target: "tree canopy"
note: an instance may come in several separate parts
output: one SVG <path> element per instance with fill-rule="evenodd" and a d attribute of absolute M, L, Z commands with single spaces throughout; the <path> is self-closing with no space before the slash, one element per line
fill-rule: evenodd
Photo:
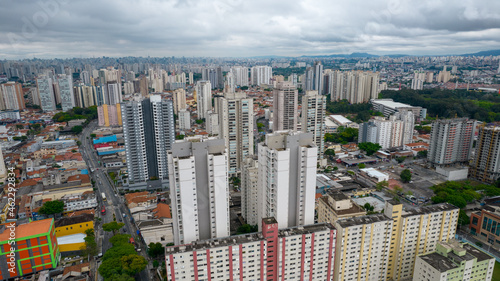
<path fill-rule="evenodd" d="M 403 182 L 410 182 L 411 180 L 412 175 L 410 170 L 406 169 L 401 172 L 400 177 Z"/>
<path fill-rule="evenodd" d="M 474 185 L 469 181 L 448 181 L 430 188 L 435 192 L 435 196 L 431 198 L 434 203 L 438 203 L 447 202 L 460 208 L 464 208 L 466 204 L 472 202 L 472 201 L 481 199 L 484 196 L 496 196 L 500 195 L 500 188 L 493 185 L 482 184 L 478 184 Z"/>
<path fill-rule="evenodd" d="M 350 142 L 354 142 L 357 140 L 358 136 L 358 129 L 352 128 L 346 128 L 341 126 L 337 128 L 337 133 L 329 134 L 331 133 L 326 133 L 324 137 L 326 142 L 329 142 L 346 144 Z"/>
<path fill-rule="evenodd" d="M 363 143 L 359 143 L 358 145 L 359 149 L 360 149 L 366 152 L 366 155 L 370 156 L 382 148 L 378 143 L 365 142 Z"/>
<path fill-rule="evenodd" d="M 241 234 L 257 232 L 258 230 L 258 226 L 256 225 L 245 224 L 237 228 L 237 234 Z"/>
<path fill-rule="evenodd" d="M 64 202 L 62 201 L 57 200 L 53 201 L 49 201 L 45 202 L 41 208 L 40 207 L 39 213 L 47 215 L 52 215 L 62 213 L 64 210 Z"/>
<path fill-rule="evenodd" d="M 126 224 L 122 223 L 117 223 L 116 221 L 112 221 L 112 222 L 104 224 L 103 225 L 103 230 L 109 232 L 113 232 L 114 234 Z"/>
<path fill-rule="evenodd" d="M 157 242 L 158 243 L 153 243 L 151 242 L 148 246 L 148 253 L 151 257 L 155 257 L 160 256 L 164 254 L 164 249 L 165 249 L 161 243 Z"/>

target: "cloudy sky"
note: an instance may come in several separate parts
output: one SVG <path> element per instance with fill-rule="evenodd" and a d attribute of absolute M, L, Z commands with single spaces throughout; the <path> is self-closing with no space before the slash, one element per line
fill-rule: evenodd
<path fill-rule="evenodd" d="M 348 1 L 330 0 L 152 0 L 0 0 L 0 59 L 109 56 L 209 56 L 240 57 L 268 55 L 295 56 L 317 54 L 349 54 L 353 52 L 367 52 L 375 54 L 400 54 L 423 55 L 460 54 L 500 48 L 500 0 L 433 0 L 429 1 L 399 0 L 352 0 Z"/>

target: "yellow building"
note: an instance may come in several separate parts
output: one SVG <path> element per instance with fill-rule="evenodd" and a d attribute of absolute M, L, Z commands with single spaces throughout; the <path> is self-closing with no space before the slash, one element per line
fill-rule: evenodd
<path fill-rule="evenodd" d="M 335 223 L 337 220 L 342 219 L 355 217 L 362 216 L 366 215 L 366 212 L 343 193 L 334 191 L 328 191 L 328 193 L 320 198 L 319 197 L 317 208 L 318 222 L 324 222 Z"/>
<path fill-rule="evenodd" d="M 74 217 L 64 217 L 55 222 L 55 232 L 61 252 L 75 251 L 79 251 L 81 247 L 85 245 L 84 239 L 86 236 L 85 231 L 88 229 L 94 229 L 94 214 L 84 214 Z"/>

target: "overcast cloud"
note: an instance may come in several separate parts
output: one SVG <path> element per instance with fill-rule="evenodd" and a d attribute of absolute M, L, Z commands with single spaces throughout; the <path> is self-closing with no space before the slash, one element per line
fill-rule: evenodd
<path fill-rule="evenodd" d="M 230 56 L 239 57 L 269 55 L 289 56 L 335 54 L 349 54 L 353 52 L 366 52 L 376 54 L 400 54 L 423 55 L 460 54 L 500 48 L 500 0 L 436 0 L 428 1 L 394 0 L 385 1 L 367 0 L 334 1 L 330 0 L 218 0 L 212 1 L 192 0 L 0 0 L 0 59 L 109 56 Z"/>

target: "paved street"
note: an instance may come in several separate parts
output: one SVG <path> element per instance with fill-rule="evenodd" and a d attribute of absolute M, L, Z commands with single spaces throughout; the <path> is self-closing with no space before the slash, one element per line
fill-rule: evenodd
<path fill-rule="evenodd" d="M 90 135 L 97 126 L 97 122 L 93 121 L 84 129 L 80 137 L 82 155 L 90 170 L 89 172 L 91 179 L 95 181 L 95 186 L 98 190 L 96 191 L 101 202 L 97 211 L 102 220 L 99 224 L 99 228 L 96 230 L 98 239 L 100 239 L 99 245 L 102 245 L 102 249 L 101 253 L 105 253 L 112 246 L 109 240 L 112 236 L 112 233 L 102 231 L 102 224 L 112 222 L 114 213 L 118 222 L 123 222 L 126 224 L 119 233 L 126 233 L 132 235 L 137 244 L 141 249 L 140 255 L 143 255 L 147 260 L 145 245 L 138 239 L 136 239 L 136 226 L 130 222 L 130 213 L 123 203 L 123 199 L 117 194 L 114 187 L 113 187 L 107 174 L 105 168 L 99 166 L 97 155 L 94 151 L 91 140 Z M 138 280 L 151 280 L 147 269 L 146 269 L 139 273 Z M 100 212 L 103 203 L 104 203 L 106 209 L 106 213 L 103 217 Z M 101 196 L 102 192 L 105 194 L 107 201 L 103 202 Z M 126 214 L 126 218 L 123 218 L 123 214 Z M 124 228 L 126 232 L 122 232 Z"/>

